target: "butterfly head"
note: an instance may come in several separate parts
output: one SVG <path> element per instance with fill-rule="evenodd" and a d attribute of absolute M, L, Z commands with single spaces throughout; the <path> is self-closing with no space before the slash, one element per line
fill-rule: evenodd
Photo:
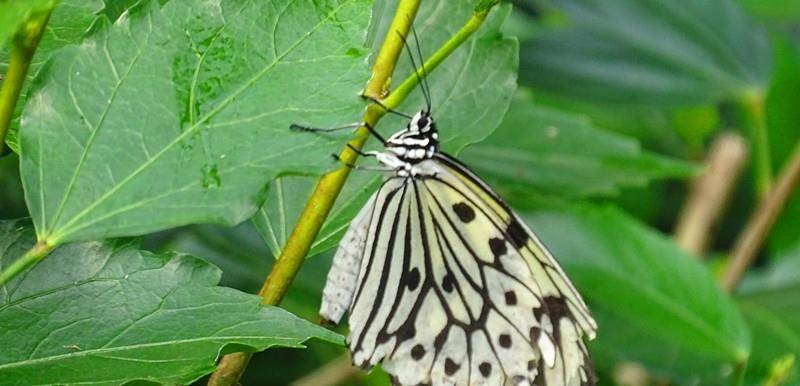
<path fill-rule="evenodd" d="M 398 132 L 391 136 L 387 141 L 387 149 L 403 161 L 411 163 L 415 163 L 427 159 L 432 158 L 435 153 L 439 151 L 439 144 L 435 121 L 427 110 L 421 110 L 412 117 L 405 129 Z"/>

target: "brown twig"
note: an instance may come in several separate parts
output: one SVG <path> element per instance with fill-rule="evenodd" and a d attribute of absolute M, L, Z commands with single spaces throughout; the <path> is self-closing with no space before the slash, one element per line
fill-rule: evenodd
<path fill-rule="evenodd" d="M 726 208 L 733 188 L 741 173 L 748 156 L 748 151 L 746 143 L 740 135 L 733 133 L 723 133 L 716 138 L 710 148 L 706 161 L 706 168 L 704 172 L 694 178 L 691 184 L 689 195 L 679 215 L 674 237 L 678 245 L 687 251 L 697 256 L 702 256 L 707 249 L 713 227 Z"/>
<path fill-rule="evenodd" d="M 795 188 L 800 180 L 800 141 L 795 146 L 791 156 L 778 177 L 777 181 L 761 201 L 737 240 L 721 282 L 722 287 L 728 292 L 732 292 L 736 287 L 747 269 L 754 261 L 768 234 Z"/>

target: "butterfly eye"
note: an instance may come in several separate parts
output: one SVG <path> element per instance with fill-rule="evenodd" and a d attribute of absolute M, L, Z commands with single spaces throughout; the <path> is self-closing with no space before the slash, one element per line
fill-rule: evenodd
<path fill-rule="evenodd" d="M 422 128 L 427 127 L 429 123 L 429 119 L 427 117 L 423 116 L 417 120 L 417 126 L 418 128 Z"/>

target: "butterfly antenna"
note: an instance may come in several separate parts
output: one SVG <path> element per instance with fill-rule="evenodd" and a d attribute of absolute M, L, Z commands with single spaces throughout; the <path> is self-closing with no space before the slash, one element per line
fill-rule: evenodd
<path fill-rule="evenodd" d="M 413 68 L 414 68 L 414 72 L 417 78 L 425 98 L 428 109 L 429 112 L 431 105 L 430 97 L 426 89 L 426 85 L 424 84 L 417 67 L 416 62 L 411 51 L 410 46 L 405 38 L 399 31 L 397 32 L 404 44 L 409 57 Z"/>
<path fill-rule="evenodd" d="M 417 50 L 418 56 L 420 60 L 421 68 L 423 74 L 424 88 L 427 89 L 427 93 L 428 113 L 431 113 L 432 104 L 432 100 L 430 92 L 430 85 L 429 87 L 427 72 L 425 68 L 425 62 L 421 50 L 421 48 L 416 30 L 413 24 L 411 26 L 412 32 Z"/>

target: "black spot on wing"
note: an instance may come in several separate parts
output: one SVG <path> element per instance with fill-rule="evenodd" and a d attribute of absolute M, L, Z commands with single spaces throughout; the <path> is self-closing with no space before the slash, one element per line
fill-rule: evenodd
<path fill-rule="evenodd" d="M 553 326 L 553 336 L 556 341 L 560 341 L 560 320 L 563 318 L 573 319 L 572 315 L 564 298 L 559 296 L 547 296 L 542 299 L 546 307 L 546 309 Z"/>
<path fill-rule="evenodd" d="M 456 373 L 460 367 L 460 365 L 456 364 L 451 358 L 447 358 L 444 363 L 445 373 L 448 375 L 452 375 Z"/>
<path fill-rule="evenodd" d="M 408 289 L 412 291 L 416 289 L 420 282 L 420 277 L 419 268 L 415 267 L 407 273 L 406 280 L 406 284 L 408 285 Z"/>
<path fill-rule="evenodd" d="M 512 306 L 517 304 L 517 300 L 516 293 L 512 290 L 508 290 L 510 291 L 505 292 L 504 297 L 505 297 L 505 301 L 507 305 Z"/>
<path fill-rule="evenodd" d="M 508 334 L 501 334 L 498 338 L 498 342 L 501 347 L 506 348 L 510 348 L 512 344 L 512 340 L 510 335 Z"/>
<path fill-rule="evenodd" d="M 480 372 L 484 377 L 488 377 L 491 374 L 492 368 L 491 364 L 487 362 L 483 362 L 478 367 Z"/>
<path fill-rule="evenodd" d="M 417 361 L 424 357 L 426 351 L 425 350 L 423 346 L 419 344 L 417 344 L 412 348 L 411 353 L 412 358 Z"/>
<path fill-rule="evenodd" d="M 454 287 L 454 281 L 453 277 L 451 273 L 447 273 L 443 278 L 442 281 L 442 288 L 445 292 L 450 293 L 453 291 Z"/>
<path fill-rule="evenodd" d="M 541 333 L 541 329 L 539 327 L 535 326 L 530 328 L 529 333 L 529 338 L 531 343 L 533 344 L 537 343 Z"/>
<path fill-rule="evenodd" d="M 489 241 L 489 246 L 491 250 L 495 257 L 503 256 L 507 251 L 506 243 L 503 239 L 497 238 L 491 238 Z"/>
<path fill-rule="evenodd" d="M 542 299 L 546 305 L 548 313 L 553 320 L 557 320 L 563 317 L 567 317 L 571 318 L 571 314 L 564 298 L 560 296 L 546 296 Z"/>
<path fill-rule="evenodd" d="M 452 208 L 461 221 L 465 223 L 468 223 L 475 219 L 475 213 L 474 209 L 467 204 L 463 202 L 455 203 Z"/>
<path fill-rule="evenodd" d="M 507 230 L 507 234 L 512 244 L 518 249 L 522 249 L 527 243 L 530 238 L 528 233 L 518 220 L 512 216 L 511 222 L 508 226 Z"/>

